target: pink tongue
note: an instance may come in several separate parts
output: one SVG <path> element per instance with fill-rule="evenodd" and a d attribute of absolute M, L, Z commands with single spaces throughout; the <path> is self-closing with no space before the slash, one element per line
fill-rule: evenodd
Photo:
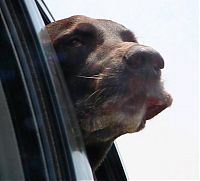
<path fill-rule="evenodd" d="M 156 105 L 154 106 L 158 105 L 162 105 L 164 103 L 162 101 L 158 99 L 153 97 L 149 97 L 147 100 L 147 104 L 150 105 Z"/>

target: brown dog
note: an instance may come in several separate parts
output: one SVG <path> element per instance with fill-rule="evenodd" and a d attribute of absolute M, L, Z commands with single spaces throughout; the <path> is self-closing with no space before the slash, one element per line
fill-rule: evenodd
<path fill-rule="evenodd" d="M 108 20 L 94 19 L 83 16 L 74 16 L 69 18 L 54 22 L 48 25 L 47 28 L 61 64 L 78 118 L 83 135 L 88 155 L 91 165 L 94 171 L 98 167 L 109 149 L 113 141 L 118 137 L 123 134 L 136 132 L 145 127 L 146 120 L 150 119 L 172 104 L 172 97 L 164 91 L 160 79 L 161 75 L 161 71 L 164 67 L 164 63 L 163 59 L 159 53 L 150 47 L 139 44 L 132 32 L 121 25 Z"/>

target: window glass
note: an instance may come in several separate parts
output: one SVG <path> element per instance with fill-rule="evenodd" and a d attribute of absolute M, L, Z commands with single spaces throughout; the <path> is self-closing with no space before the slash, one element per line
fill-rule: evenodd
<path fill-rule="evenodd" d="M 12 121 L 11 117 L 6 98 L 4 92 L 1 82 L 0 83 L 0 113 L 1 117 L 0 126 L 1 130 L 0 139 L 0 161 L 1 159 L 0 165 L 0 169 L 1 171 L 0 176 L 0 180 L 11 180 L 15 179 L 20 180 L 24 180 L 23 170 L 22 167 L 20 155 L 17 143 Z"/>
<path fill-rule="evenodd" d="M 34 122 L 34 116 L 31 110 L 31 106 L 29 103 L 27 91 L 24 82 L 20 69 L 17 63 L 18 59 L 16 55 L 12 45 L 9 37 L 9 33 L 6 29 L 5 19 L 2 21 L 3 16 L 1 16 L 0 24 L 1 45 L 0 55 L 1 55 L 0 67 L 1 89 L 1 113 L 1 121 L 2 127 L 0 127 L 2 129 L 1 134 L 1 144 L 5 143 L 5 147 L 0 147 L 3 149 L 1 155 L 4 159 L 1 163 L 3 168 L 2 172 L 2 176 L 7 176 L 6 180 L 7 179 L 16 179 L 20 177 L 23 178 L 23 173 L 24 171 L 26 178 L 44 178 L 45 176 L 44 165 L 42 161 L 42 157 L 38 140 L 38 129 Z M 10 169 L 14 171 L 10 174 Z M 23 171 L 22 170 L 23 165 Z"/>
<path fill-rule="evenodd" d="M 48 37 L 44 29 L 44 25 L 40 14 L 34 1 L 11 0 L 1 2 L 4 21 L 1 29 L 4 34 L 1 34 L 5 40 L 2 44 L 1 52 L 0 73 L 2 80 L 2 85 L 8 105 L 17 140 L 24 173 L 25 179 L 30 180 L 58 180 L 62 179 L 71 180 L 89 180 L 93 179 L 92 173 L 85 152 L 80 131 L 75 118 L 66 86 L 64 82 L 62 76 L 56 57 L 52 48 Z"/>

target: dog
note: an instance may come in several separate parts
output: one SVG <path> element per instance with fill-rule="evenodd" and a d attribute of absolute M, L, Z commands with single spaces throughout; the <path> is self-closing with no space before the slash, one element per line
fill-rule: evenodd
<path fill-rule="evenodd" d="M 105 157 L 114 140 L 118 137 L 124 134 L 137 132 L 143 129 L 147 120 L 152 118 L 172 104 L 172 97 L 164 90 L 161 78 L 161 71 L 164 67 L 164 61 L 160 53 L 148 46 L 139 44 L 134 34 L 124 26 L 112 21 L 103 19 L 94 19 L 89 17 L 77 15 L 72 17 L 54 22 L 46 26 L 48 32 L 56 52 L 65 77 L 83 136 L 88 157 L 93 171 L 97 169 Z"/>

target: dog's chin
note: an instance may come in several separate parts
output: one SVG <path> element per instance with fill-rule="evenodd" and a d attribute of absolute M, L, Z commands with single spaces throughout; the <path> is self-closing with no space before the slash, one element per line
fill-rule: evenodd
<path fill-rule="evenodd" d="M 127 112 L 113 112 L 107 115 L 104 115 L 96 117 L 91 117 L 90 119 L 84 120 L 83 119 L 84 124 L 80 124 L 83 131 L 86 144 L 94 144 L 100 142 L 108 142 L 115 139 L 120 136 L 127 133 L 132 133 L 138 131 L 138 127 L 142 124 L 145 111 L 143 107 L 139 112 L 134 114 L 132 113 L 127 114 Z"/>
<path fill-rule="evenodd" d="M 119 111 L 115 112 L 115 111 L 111 112 L 108 114 L 104 114 L 97 116 L 91 115 L 87 115 L 87 119 L 82 119 L 81 122 L 81 128 L 83 131 L 86 144 L 89 144 L 97 142 L 105 142 L 116 139 L 118 137 L 124 134 L 137 132 L 140 131 L 145 128 L 145 125 L 147 120 L 145 119 L 146 115 L 146 106 L 144 105 L 136 112 L 135 113 L 133 109 L 132 112 L 130 108 L 124 112 L 125 111 Z"/>
<path fill-rule="evenodd" d="M 100 106 L 99 105 L 97 109 L 88 110 L 86 114 L 82 114 L 80 118 L 79 116 L 80 124 L 81 128 L 85 131 L 89 133 L 93 133 L 99 131 L 107 130 L 109 129 L 110 130 L 110 134 L 113 134 L 113 137 L 116 137 L 116 134 L 124 134 L 130 132 L 135 132 L 137 128 L 140 124 L 142 120 L 145 115 L 146 107 L 146 105 L 141 103 L 133 104 L 132 101 L 126 98 L 126 99 L 116 97 L 112 97 L 112 98 L 106 101 Z M 115 128 L 115 131 L 111 131 L 114 130 Z"/>
<path fill-rule="evenodd" d="M 154 97 L 150 97 L 143 99 L 138 100 L 136 108 L 133 103 L 134 100 L 128 99 L 121 99 L 120 101 L 116 101 L 116 99 L 109 100 L 104 103 L 96 110 L 91 112 L 86 112 L 88 113 L 80 118 L 80 126 L 84 133 L 84 137 L 88 143 L 93 142 L 99 142 L 97 141 L 105 142 L 111 140 L 113 140 L 118 137 L 124 134 L 137 132 L 141 130 L 145 127 L 146 121 L 152 118 L 158 114 L 166 108 L 171 105 L 172 99 L 170 95 L 166 94 L 161 98 Z"/>

